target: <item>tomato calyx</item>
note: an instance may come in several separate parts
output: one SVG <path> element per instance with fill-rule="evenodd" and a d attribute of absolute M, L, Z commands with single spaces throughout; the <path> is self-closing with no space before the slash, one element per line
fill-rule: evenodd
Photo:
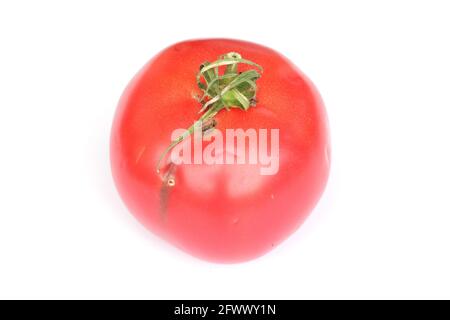
<path fill-rule="evenodd" d="M 203 113 L 197 121 L 201 121 L 203 132 L 215 126 L 215 122 L 214 117 L 223 109 L 229 110 L 235 108 L 246 111 L 251 107 L 256 105 L 256 95 L 257 87 L 256 82 L 261 76 L 263 69 L 261 66 L 249 60 L 243 58 L 239 53 L 234 52 L 230 52 L 221 56 L 215 62 L 205 62 L 200 65 L 200 69 L 196 76 L 197 86 L 203 93 L 195 99 L 202 105 L 199 113 Z M 160 173 L 161 164 L 166 155 L 177 145 L 193 133 L 195 125 L 195 122 L 187 131 L 172 142 L 161 155 L 158 161 L 156 171 Z M 241 72 L 237 69 L 239 64 L 243 64 L 257 68 Z M 220 71 L 221 67 L 225 67 L 223 72 Z"/>

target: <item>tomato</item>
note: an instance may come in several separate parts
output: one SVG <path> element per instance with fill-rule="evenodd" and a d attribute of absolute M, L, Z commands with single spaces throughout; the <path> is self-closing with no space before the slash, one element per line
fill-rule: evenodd
<path fill-rule="evenodd" d="M 318 92 L 310 80 L 286 58 L 270 48 L 248 42 L 225 39 L 207 39 L 181 42 L 167 48 L 150 60 L 131 81 L 122 96 L 113 122 L 110 149 L 112 173 L 118 190 L 129 210 L 149 229 L 192 255 L 214 262 L 230 263 L 246 261 L 261 256 L 282 242 L 300 226 L 319 200 L 328 179 L 330 164 L 330 146 L 326 111 Z M 167 156 L 163 159 L 160 172 L 156 170 L 159 160 L 174 137 L 173 130 L 188 128 L 202 115 L 200 101 L 194 97 L 202 94 L 196 82 L 196 76 L 205 61 L 214 61 L 228 53 L 238 53 L 242 58 L 260 65 L 263 71 L 245 63 L 238 65 L 239 72 L 254 70 L 260 72 L 251 79 L 257 86 L 255 99 L 244 92 L 254 105 L 243 109 L 237 96 L 227 97 L 230 106 L 235 104 L 240 107 L 222 108 L 214 117 L 214 132 L 225 135 L 226 129 L 254 130 L 257 134 L 267 130 L 268 150 L 276 151 L 273 142 L 277 143 L 278 156 L 276 170 L 270 174 L 262 174 L 265 164 L 247 161 L 230 163 L 208 163 L 204 162 L 174 164 Z M 217 138 L 213 135 L 196 146 L 189 145 L 180 155 L 197 147 L 203 152 Z M 232 150 L 246 152 L 247 158 L 261 143 L 251 146 L 248 137 L 247 143 L 237 146 Z M 187 138 L 179 143 L 180 148 L 193 141 Z M 250 85 L 241 90 L 251 90 Z M 219 147 L 214 153 L 220 154 Z"/>

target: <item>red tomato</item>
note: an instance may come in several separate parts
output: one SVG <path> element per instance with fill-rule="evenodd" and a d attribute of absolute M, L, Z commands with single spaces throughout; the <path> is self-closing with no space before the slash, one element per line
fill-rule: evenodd
<path fill-rule="evenodd" d="M 119 192 L 130 211 L 149 229 L 191 254 L 210 261 L 230 263 L 245 261 L 260 256 L 279 244 L 299 227 L 317 203 L 325 187 L 329 172 L 330 160 L 330 148 L 326 112 L 320 97 L 311 81 L 283 56 L 269 48 L 249 42 L 223 39 L 209 39 L 180 42 L 167 48 L 156 56 L 134 77 L 121 98 L 112 128 L 111 143 L 111 161 L 113 176 Z M 170 181 L 156 171 L 158 159 L 170 142 L 173 129 L 189 128 L 199 117 L 200 103 L 192 96 L 199 93 L 195 78 L 201 64 L 205 61 L 213 61 L 227 52 L 237 52 L 244 58 L 261 65 L 265 70 L 257 81 L 256 106 L 246 111 L 234 108 L 220 111 L 215 117 L 217 130 L 224 133 L 226 129 L 279 129 L 279 162 L 277 174 L 261 175 L 261 164 L 190 164 L 166 165 L 166 160 L 163 169 L 171 175 Z M 249 143 L 242 147 L 249 153 Z M 202 150 L 209 144 L 205 142 Z"/>

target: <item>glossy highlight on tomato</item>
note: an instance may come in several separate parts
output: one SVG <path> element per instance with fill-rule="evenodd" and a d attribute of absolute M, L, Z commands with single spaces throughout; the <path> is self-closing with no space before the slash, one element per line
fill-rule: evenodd
<path fill-rule="evenodd" d="M 112 127 L 110 151 L 112 172 L 118 191 L 126 205 L 136 218 L 150 230 L 192 255 L 210 261 L 225 263 L 242 262 L 256 258 L 268 252 L 296 231 L 316 205 L 326 185 L 330 167 L 330 147 L 327 116 L 321 97 L 311 81 L 285 57 L 270 48 L 249 42 L 226 39 L 207 39 L 180 42 L 165 49 L 148 62 L 132 80 L 121 97 Z M 225 134 L 226 129 L 279 130 L 279 161 L 277 173 L 269 175 L 261 175 L 261 164 L 172 164 L 165 158 L 160 173 L 156 170 L 159 159 L 171 142 L 173 130 L 181 128 L 188 128 L 199 118 L 201 105 L 196 97 L 202 94 L 196 82 L 196 76 L 204 61 L 213 61 L 228 53 L 238 53 L 244 58 L 263 67 L 261 75 L 256 81 L 256 96 L 248 110 L 227 107 L 214 116 L 215 129 Z M 254 152 L 248 142 L 242 148 L 249 153 Z M 239 72 L 250 69 L 239 64 Z M 206 148 L 209 142 L 204 141 L 201 148 Z"/>

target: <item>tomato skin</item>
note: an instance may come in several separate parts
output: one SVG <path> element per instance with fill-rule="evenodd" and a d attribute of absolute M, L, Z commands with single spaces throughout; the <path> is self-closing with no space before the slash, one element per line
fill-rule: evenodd
<path fill-rule="evenodd" d="M 149 62 L 133 79 L 123 94 L 116 113 L 112 129 L 110 150 L 112 172 L 118 191 L 130 211 L 148 228 L 194 256 L 214 262 L 230 263 L 246 261 L 262 255 L 280 243 L 296 230 L 312 210 L 321 196 L 328 178 L 330 162 L 330 149 L 327 117 L 321 98 L 311 81 L 283 56 L 269 48 L 243 41 L 224 39 L 208 39 L 181 42 L 166 48 Z M 257 105 L 246 112 L 237 109 L 223 110 L 216 117 L 218 130 L 223 131 L 228 128 L 280 129 L 279 133 L 280 157 L 278 174 L 261 176 L 256 165 L 178 165 L 175 172 L 176 186 L 162 188 L 162 181 L 156 170 L 158 158 L 170 142 L 173 129 L 189 127 L 199 116 L 200 105 L 191 95 L 196 92 L 195 76 L 204 61 L 213 61 L 226 52 L 239 52 L 242 56 L 263 66 L 264 72 L 258 82 Z"/>

